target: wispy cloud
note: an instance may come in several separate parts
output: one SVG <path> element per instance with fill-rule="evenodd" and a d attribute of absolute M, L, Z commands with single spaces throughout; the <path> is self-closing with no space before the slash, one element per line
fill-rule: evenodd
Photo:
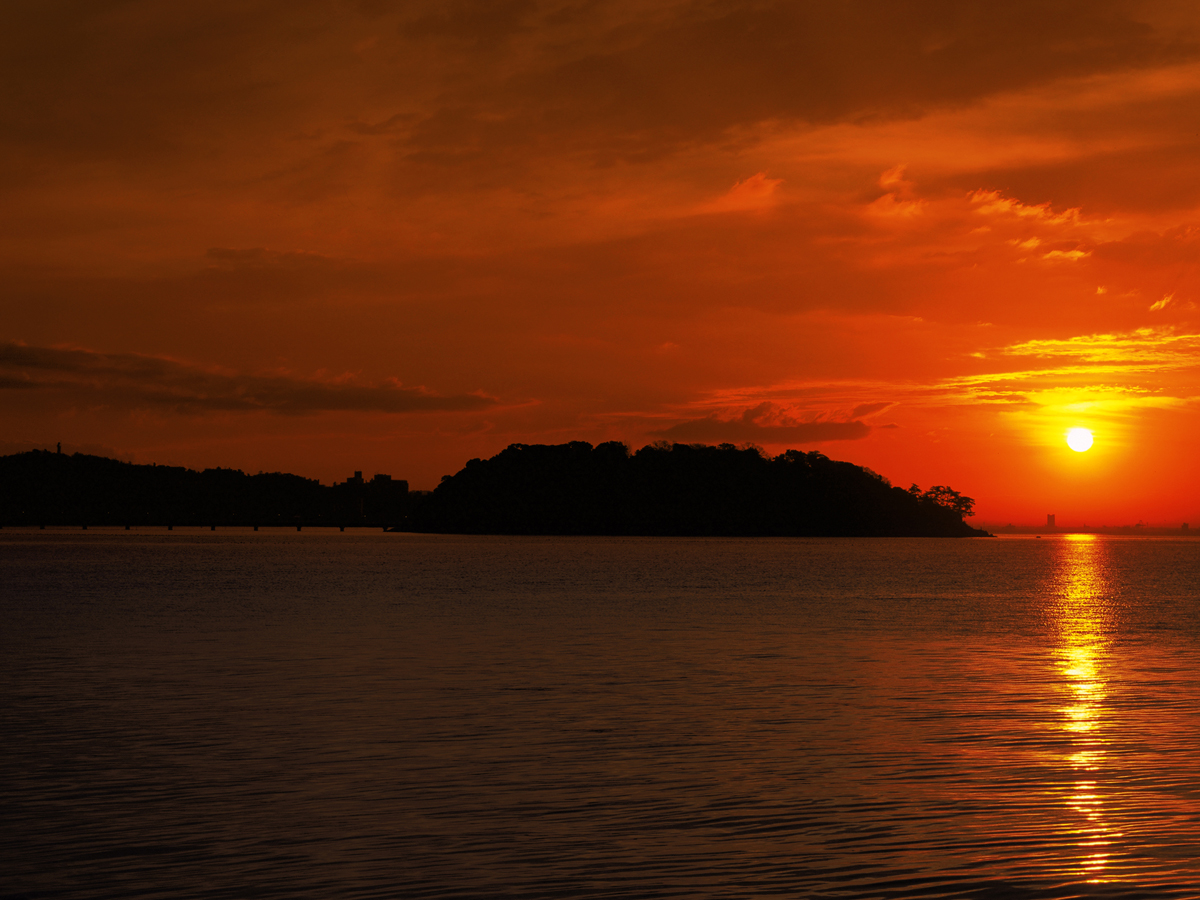
<path fill-rule="evenodd" d="M 866 436 L 871 428 L 860 421 L 887 410 L 902 410 L 904 414 L 927 414 L 948 408 L 988 406 L 1005 413 L 1088 403 L 1122 408 L 1175 406 L 1192 402 L 1198 392 L 1189 371 L 1200 368 L 1200 335 L 1167 325 L 1120 332 L 1025 340 L 974 355 L 990 367 L 987 371 L 965 372 L 927 381 L 854 379 L 795 381 L 716 391 L 695 404 L 708 415 L 661 432 L 662 436 L 715 440 L 754 440 L 753 433 L 765 434 L 777 427 L 799 427 L 795 435 L 813 434 L 812 440 L 835 440 Z M 895 399 L 883 402 L 873 399 L 882 395 Z"/>
<path fill-rule="evenodd" d="M 369 384 L 350 377 L 327 380 L 297 377 L 287 374 L 256 375 L 206 368 L 169 358 L 129 353 L 106 354 L 85 349 L 33 346 L 10 342 L 0 344 L 0 390 L 36 390 L 56 393 L 73 403 L 167 410 L 190 414 L 220 411 L 261 411 L 294 415 L 331 411 L 402 413 L 438 411 L 472 411 L 493 407 L 497 400 L 482 394 L 443 395 L 422 387 L 408 388 L 393 380 Z"/>
<path fill-rule="evenodd" d="M 1083 335 L 1062 339 L 1036 339 L 1017 343 L 1003 349 L 1002 353 L 1009 356 L 1064 360 L 1090 364 L 1102 364 L 1118 368 L 1174 368 L 1197 365 L 1200 361 L 1200 334 L 1191 333 L 1170 327 L 1142 327 L 1129 332 Z"/>

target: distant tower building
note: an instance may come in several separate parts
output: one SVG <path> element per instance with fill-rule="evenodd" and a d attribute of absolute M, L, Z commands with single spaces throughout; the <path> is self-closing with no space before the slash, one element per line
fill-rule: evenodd
<path fill-rule="evenodd" d="M 1047 528 L 1052 529 L 1056 527 L 1055 514 L 1047 514 Z"/>
<path fill-rule="evenodd" d="M 1184 531 L 1188 531 L 1190 526 L 1186 522 L 1182 524 L 1182 530 Z"/>

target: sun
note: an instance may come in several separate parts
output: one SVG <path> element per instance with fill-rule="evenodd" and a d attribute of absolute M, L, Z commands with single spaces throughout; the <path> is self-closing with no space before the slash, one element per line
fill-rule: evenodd
<path fill-rule="evenodd" d="M 1067 432 L 1066 439 L 1067 443 L 1072 450 L 1082 453 L 1090 449 L 1093 444 L 1093 435 L 1090 430 L 1082 428 L 1072 428 Z"/>

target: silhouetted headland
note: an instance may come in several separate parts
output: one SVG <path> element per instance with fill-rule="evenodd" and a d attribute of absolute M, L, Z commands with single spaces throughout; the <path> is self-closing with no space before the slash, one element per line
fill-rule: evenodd
<path fill-rule="evenodd" d="M 380 474 L 365 482 L 360 473 L 330 487 L 300 476 L 275 472 L 248 475 L 239 470 L 217 468 L 198 471 L 176 466 L 138 465 L 92 455 L 33 451 L 0 457 L 0 525 L 58 525 L 341 526 L 400 526 L 407 512 L 408 482 Z"/>
<path fill-rule="evenodd" d="M 819 452 L 789 451 L 769 458 L 756 448 L 656 443 L 631 453 L 624 444 L 573 442 L 561 445 L 512 445 L 489 460 L 473 459 L 458 474 L 447 476 L 432 494 L 415 498 L 408 527 L 423 532 L 498 534 L 740 536 L 981 536 L 987 533 L 964 524 L 963 517 L 972 513 L 973 500 L 945 487 L 900 489 L 867 468 L 830 459 Z"/>
<path fill-rule="evenodd" d="M 434 492 L 409 492 L 407 482 L 380 475 L 366 482 L 359 474 L 333 486 L 285 473 L 248 474 L 221 468 L 197 471 L 175 466 L 137 465 L 96 456 L 35 451 L 0 457 L 0 525 L 363 526 L 436 533 L 581 535 L 776 536 L 977 536 L 987 534 L 964 523 L 974 501 L 947 487 L 900 489 L 867 468 L 792 449 L 771 458 L 755 447 L 655 443 L 632 453 L 624 444 L 573 442 L 560 445 L 512 445 L 489 460 L 473 459 L 457 474 L 445 477 Z"/>

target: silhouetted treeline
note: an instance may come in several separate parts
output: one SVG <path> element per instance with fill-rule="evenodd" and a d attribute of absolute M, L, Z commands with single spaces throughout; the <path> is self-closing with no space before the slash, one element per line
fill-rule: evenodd
<path fill-rule="evenodd" d="M 367 525 L 392 526 L 402 523 L 406 510 L 407 482 L 380 476 L 364 483 L 360 475 L 332 487 L 292 474 L 274 473 L 246 474 L 238 470 L 220 468 L 197 471 L 175 466 L 137 465 L 90 455 L 33 451 L 0 457 L 0 525 Z"/>
<path fill-rule="evenodd" d="M 657 443 L 631 454 L 624 444 L 573 442 L 561 445 L 512 445 L 490 460 L 473 459 L 455 476 L 447 476 L 432 494 L 416 498 L 407 527 L 419 531 L 453 533 L 651 535 L 804 536 L 969 536 L 986 534 L 965 524 L 962 516 L 971 514 L 972 500 L 942 485 L 925 491 L 898 488 L 867 468 L 832 460 L 818 452 L 788 451 L 771 459 L 755 448 Z"/>
<path fill-rule="evenodd" d="M 511 534 L 891 536 L 964 536 L 985 534 L 963 523 L 974 502 L 947 487 L 899 489 L 872 471 L 813 452 L 788 451 L 771 459 L 755 448 L 657 443 L 631 454 L 623 443 L 512 446 L 489 460 L 473 459 L 455 476 L 446 476 L 435 491 L 408 493 L 407 482 L 382 476 L 364 482 L 360 474 L 330 487 L 296 475 L 273 473 L 250 475 L 231 469 L 192 470 L 181 467 L 131 464 L 95 456 L 34 451 L 0 458 L 0 525 L 371 525 L 426 532 Z"/>

